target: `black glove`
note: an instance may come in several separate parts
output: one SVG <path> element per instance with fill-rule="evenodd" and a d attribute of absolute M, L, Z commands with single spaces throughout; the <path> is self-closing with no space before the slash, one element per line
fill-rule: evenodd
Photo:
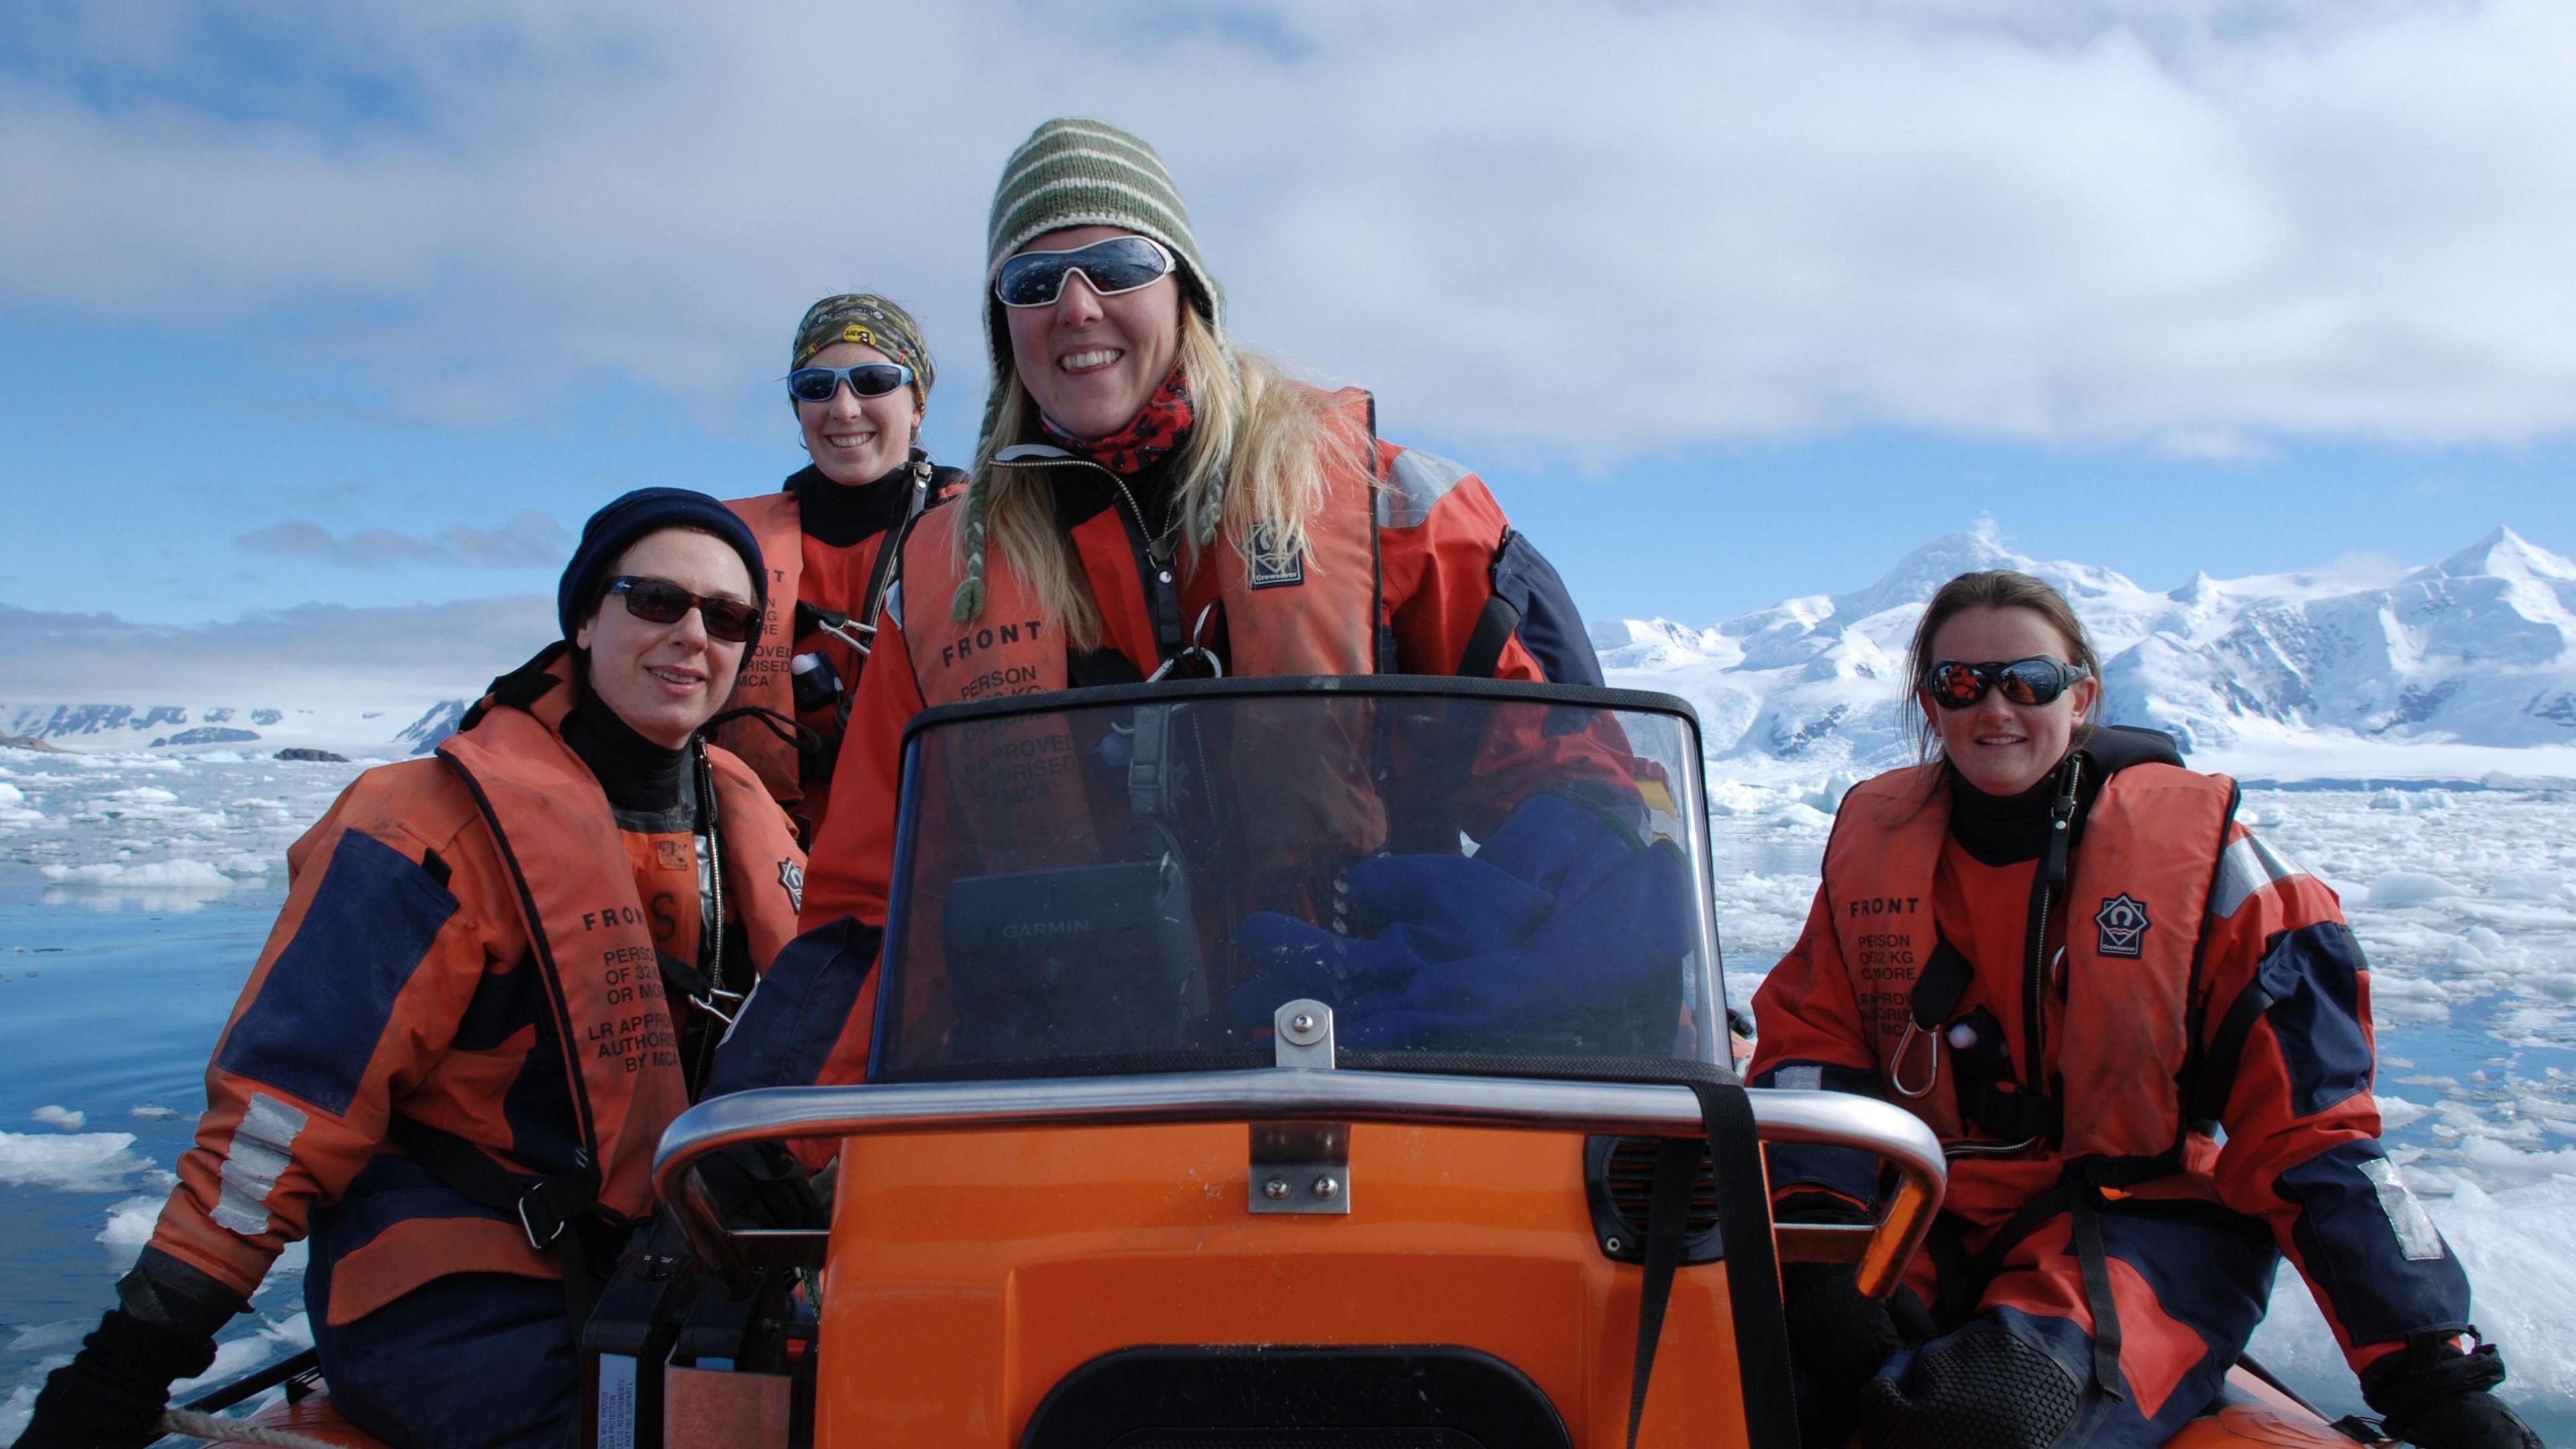
<path fill-rule="evenodd" d="M 2412 1336 L 2401 1351 L 2378 1360 L 2362 1375 L 2363 1398 L 2381 1415 L 2387 1435 L 2427 1449 L 2543 1449 L 2542 1441 L 2510 1408 L 2489 1392 L 2506 1377 L 2498 1349 L 2482 1342 L 2474 1352 L 2463 1352 L 2447 1333 Z"/>
<path fill-rule="evenodd" d="M 1885 1301 L 1866 1298 L 1857 1289 L 1857 1267 L 1846 1264 L 1792 1263 L 1782 1267 L 1785 1319 L 1792 1350 L 1793 1377 L 1802 1442 L 1810 1449 L 1838 1448 L 1848 1442 L 1857 1424 L 1859 1390 L 1901 1349 L 1930 1340 L 1937 1333 L 1929 1312 L 1913 1293 L 1901 1288 Z M 1870 1215 L 1838 1199 L 1802 1194 L 1781 1202 L 1783 1221 L 1867 1223 Z"/>
<path fill-rule="evenodd" d="M 734 1229 L 819 1229 L 829 1227 L 829 1210 L 801 1165 L 780 1141 L 765 1140 L 737 1144 L 719 1150 L 696 1163 L 695 1169 L 722 1223 Z"/>
<path fill-rule="evenodd" d="M 170 1382 L 202 1374 L 213 1362 L 215 1351 L 212 1337 L 154 1324 L 121 1307 L 107 1313 L 72 1362 L 52 1372 L 36 1401 L 29 1424 L 17 1442 L 17 1449 L 139 1449 L 160 1437 L 159 1422 L 166 1407 Z"/>

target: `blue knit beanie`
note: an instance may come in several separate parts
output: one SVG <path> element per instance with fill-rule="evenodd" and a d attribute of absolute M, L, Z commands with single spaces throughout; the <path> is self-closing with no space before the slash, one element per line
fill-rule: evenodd
<path fill-rule="evenodd" d="M 637 541 L 664 528 L 689 528 L 712 534 L 741 556 L 752 581 L 756 601 L 765 605 L 768 574 L 756 537 L 738 515 L 710 495 L 685 488 L 656 487 L 633 490 L 606 504 L 587 521 L 558 586 L 558 614 L 564 639 L 573 640 L 583 619 L 598 600 L 617 559 Z"/>

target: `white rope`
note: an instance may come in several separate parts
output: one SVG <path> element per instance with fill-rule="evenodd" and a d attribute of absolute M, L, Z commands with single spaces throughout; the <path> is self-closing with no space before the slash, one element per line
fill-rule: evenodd
<path fill-rule="evenodd" d="M 186 1435 L 223 1444 L 273 1446 L 277 1449 L 342 1449 L 337 1445 L 299 1433 L 221 1416 L 172 1409 L 165 1411 L 160 1426 L 161 1433 Z"/>

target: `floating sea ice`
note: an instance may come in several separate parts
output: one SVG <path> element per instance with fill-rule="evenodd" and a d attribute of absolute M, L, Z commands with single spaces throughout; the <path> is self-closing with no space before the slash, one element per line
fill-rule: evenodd
<path fill-rule="evenodd" d="M 2499 1393 L 2511 1402 L 2563 1406 L 2576 1401 L 2576 1345 L 2565 1332 L 2566 1307 L 2576 1301 L 2576 1182 L 2563 1178 L 2489 1194 L 2469 1187 L 2450 1202 L 2432 1204 L 2435 1219 L 2468 1272 L 2472 1286 L 2475 1320 L 2488 1339 L 2501 1345 L 2511 1375 Z"/>
<path fill-rule="evenodd" d="M 261 1322 L 256 1332 L 219 1343 L 213 1364 L 203 1376 L 172 1384 L 171 1397 L 175 1402 L 196 1388 L 217 1386 L 313 1345 L 308 1315 L 300 1311 L 282 1320 Z"/>
<path fill-rule="evenodd" d="M 2458 886 L 2436 875 L 2409 871 L 2390 871 L 2380 875 L 2371 887 L 2366 904 L 2373 908 L 2405 907 L 2463 894 Z"/>
<path fill-rule="evenodd" d="M 2425 1198 L 2426 1207 L 2470 1277 L 2475 1322 L 2490 1340 L 2500 1344 L 2511 1374 L 2498 1393 L 2512 1404 L 2555 1408 L 2576 1400 L 2576 1345 L 2564 1332 L 2565 1305 L 2576 1301 L 2576 1182 L 2562 1178 L 2491 1194 L 2463 1181 L 2452 1198 Z M 2255 1357 L 2333 1413 L 2361 1409 L 2359 1394 L 2329 1331 L 2296 1271 L 2284 1264 L 2273 1294 L 2269 1315 L 2249 1347 Z"/>
<path fill-rule="evenodd" d="M 271 857 L 260 853 L 244 851 L 231 854 L 217 865 L 217 869 L 226 876 L 263 876 L 274 866 Z"/>
<path fill-rule="evenodd" d="M 1829 814 L 1837 810 L 1845 794 L 1859 782 L 1859 777 L 1848 771 L 1837 770 L 1827 775 L 1821 783 L 1801 797 L 1803 803 L 1821 812 Z"/>
<path fill-rule="evenodd" d="M 1707 784 L 1710 815 L 1717 817 L 1761 814 L 1774 806 L 1778 798 L 1777 793 L 1761 785 L 1741 781 L 1712 779 Z"/>
<path fill-rule="evenodd" d="M 42 812 L 27 805 L 25 795 L 17 786 L 0 781 L 0 831 L 13 831 L 31 829 L 47 824 L 49 819 Z"/>
<path fill-rule="evenodd" d="M 2489 895 L 2500 899 L 2524 901 L 2563 901 L 2569 893 L 2568 880 L 2563 874 L 2543 871 L 2505 871 L 2488 877 Z"/>
<path fill-rule="evenodd" d="M 87 1119 L 85 1112 L 66 1108 L 56 1104 L 49 1104 L 35 1109 L 30 1115 L 33 1120 L 59 1129 L 66 1132 L 78 1132 L 86 1125 Z"/>
<path fill-rule="evenodd" d="M 2391 1094 L 2374 1093 L 2374 1100 L 2380 1114 L 2384 1131 L 2398 1130 L 2424 1117 L 2431 1109 L 2426 1106 Z"/>
<path fill-rule="evenodd" d="M 130 1116 L 144 1120 L 171 1120 L 181 1115 L 178 1111 L 155 1103 L 137 1104 L 130 1109 Z"/>
<path fill-rule="evenodd" d="M 2509 1144 L 2500 1133 L 2481 1133 L 2465 1137 L 2458 1146 L 2457 1159 L 2466 1172 L 2489 1186 L 2546 1183 L 2559 1178 L 2576 1178 L 2576 1147 L 2542 1151 L 2523 1150 Z M 2576 1215 L 2570 1215 L 2569 1234 L 2576 1235 Z M 2538 1124 L 2525 1123 L 2533 1137 L 2539 1137 Z M 2571 1210 L 2576 1210 L 2576 1195 L 2567 1199 Z M 2576 1236 L 2571 1236 L 2570 1251 L 2576 1251 Z M 2565 1301 L 2576 1302 L 2576 1290 Z M 2576 1362 L 2576 1349 L 2571 1349 L 2571 1362 Z"/>
<path fill-rule="evenodd" d="M 123 1186 L 135 1175 L 152 1165 L 131 1151 L 135 1138 L 123 1132 L 63 1135 L 43 1135 L 0 1132 L 0 1184 L 42 1186 L 71 1191 L 104 1191 Z"/>
<path fill-rule="evenodd" d="M 202 889 L 210 891 L 228 891 L 233 886 L 230 877 L 204 861 L 183 858 L 135 865 L 106 862 L 75 866 L 47 865 L 40 868 L 45 880 L 56 885 L 113 890 L 136 889 Z"/>
<path fill-rule="evenodd" d="M 152 1237 L 164 1199 L 156 1196 L 137 1196 L 122 1200 L 109 1208 L 105 1225 L 95 1239 L 107 1248 L 110 1272 L 121 1273 L 131 1266 Z"/>

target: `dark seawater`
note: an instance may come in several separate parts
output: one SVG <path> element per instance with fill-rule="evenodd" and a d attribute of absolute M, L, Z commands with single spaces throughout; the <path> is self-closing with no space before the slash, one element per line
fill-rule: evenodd
<path fill-rule="evenodd" d="M 179 893 L 116 894 L 50 888 L 25 866 L 0 865 L 0 1129 L 32 1140 L 31 1151 L 66 1134 L 29 1116 L 54 1105 L 87 1115 L 78 1137 L 130 1133 L 141 1170 L 108 1173 L 96 1184 L 0 1183 L 0 1403 L 33 1385 L 44 1367 L 68 1355 L 113 1300 L 112 1285 L 136 1249 L 100 1243 L 111 1206 L 167 1194 L 169 1168 L 190 1143 L 203 1102 L 203 1067 L 282 902 L 283 886 L 251 883 L 201 903 Z M 255 1304 L 260 1313 L 237 1321 L 230 1337 L 254 1338 L 263 1321 L 289 1317 L 301 1307 L 301 1275 L 275 1273 Z M 24 1402 L 0 1411 L 0 1434 L 14 1436 Z M 135 1116 L 136 1107 L 167 1109 L 172 1115 Z"/>

